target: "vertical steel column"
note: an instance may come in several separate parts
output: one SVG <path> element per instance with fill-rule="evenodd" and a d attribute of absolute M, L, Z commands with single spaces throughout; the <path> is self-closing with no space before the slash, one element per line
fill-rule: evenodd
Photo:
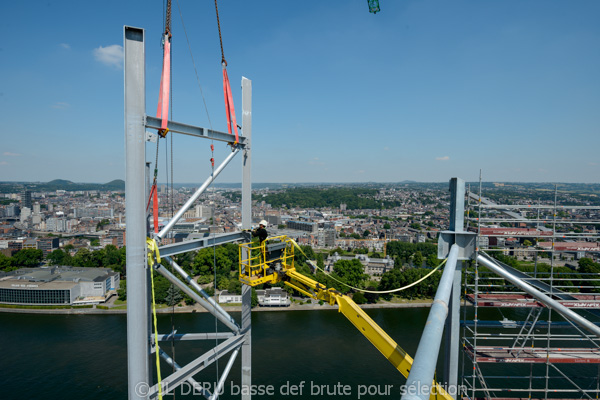
<path fill-rule="evenodd" d="M 242 229 L 250 229 L 252 224 L 251 173 L 251 144 L 252 122 L 252 81 L 242 76 L 242 133 L 246 140 L 246 145 L 243 151 L 242 172 Z M 252 383 L 251 378 L 251 297 L 252 289 L 249 285 L 242 284 L 242 299 L 241 328 L 246 337 L 241 347 L 242 388 L 250 389 Z M 242 394 L 242 400 L 249 400 L 251 397 L 248 390 L 244 390 L 246 394 Z M 243 259 L 248 259 L 249 254 L 243 254 Z"/>
<path fill-rule="evenodd" d="M 147 278 L 146 246 L 145 179 L 145 65 L 144 29 L 124 26 L 124 105 L 126 169 L 126 225 L 127 247 L 126 258 L 127 272 L 127 343 L 128 365 L 128 399 L 142 399 L 146 398 L 144 389 L 149 388 L 149 344 L 147 332 L 148 321 L 147 306 L 148 283 Z"/>
<path fill-rule="evenodd" d="M 447 386 L 447 391 L 452 394 L 452 397 L 457 398 L 456 389 L 458 382 L 460 339 L 460 299 L 461 295 L 462 261 L 457 261 L 457 265 L 454 274 L 451 296 L 449 303 L 449 314 L 445 324 L 445 340 L 444 377 L 443 381 Z M 464 180 L 457 178 L 450 179 L 450 193 L 451 193 L 449 230 L 456 232 L 464 232 L 464 210 L 465 184 Z"/>
<path fill-rule="evenodd" d="M 453 244 L 449 253 L 447 262 L 441 277 L 436 294 L 425 325 L 414 359 L 409 375 L 406 381 L 406 391 L 401 398 L 403 400 L 428 400 L 430 396 L 444 328 L 444 324 L 448 314 L 448 305 L 452 289 L 454 273 L 456 266 L 459 250 L 458 244 Z"/>

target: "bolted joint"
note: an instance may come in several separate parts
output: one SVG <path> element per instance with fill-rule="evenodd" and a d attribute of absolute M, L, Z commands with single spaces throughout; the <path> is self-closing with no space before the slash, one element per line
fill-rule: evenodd
<path fill-rule="evenodd" d="M 438 259 L 443 259 L 447 258 L 452 245 L 457 244 L 458 248 L 459 248 L 457 260 L 464 261 L 474 258 L 475 250 L 476 233 L 469 232 L 442 231 L 438 239 Z"/>

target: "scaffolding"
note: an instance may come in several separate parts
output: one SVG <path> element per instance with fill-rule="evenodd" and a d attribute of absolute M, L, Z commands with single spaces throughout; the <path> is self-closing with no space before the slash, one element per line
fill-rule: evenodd
<path fill-rule="evenodd" d="M 481 182 L 478 193 L 468 192 L 467 218 L 468 230 L 477 233 L 476 258 L 464 272 L 463 285 L 465 305 L 462 316 L 462 348 L 461 379 L 463 397 L 469 399 L 516 398 L 539 399 L 597 399 L 600 395 L 600 301 L 600 274 L 580 272 L 576 265 L 579 258 L 599 253 L 597 225 L 600 221 L 600 207 L 587 205 L 571 205 L 568 196 L 560 197 L 555 186 L 553 201 L 518 200 L 522 204 L 497 204 L 482 195 Z"/>

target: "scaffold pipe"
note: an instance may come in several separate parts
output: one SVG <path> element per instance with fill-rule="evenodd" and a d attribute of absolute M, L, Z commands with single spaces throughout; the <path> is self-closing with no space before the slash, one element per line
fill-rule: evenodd
<path fill-rule="evenodd" d="M 454 244 L 451 248 L 448 256 L 448 260 L 445 267 L 424 329 L 421 337 L 415 357 L 406 382 L 406 390 L 400 399 L 405 400 L 427 400 L 430 398 L 440 346 L 446 318 L 448 314 L 448 308 L 449 300 L 453 285 L 454 273 L 456 268 L 459 249 L 458 245 Z"/>
<path fill-rule="evenodd" d="M 167 224 L 156 236 L 158 239 L 163 239 L 169 231 L 171 231 L 174 226 L 188 210 L 199 197 L 209 186 L 221 172 L 235 156 L 239 151 L 239 147 L 236 147 L 228 156 L 214 171 L 209 177 L 190 198 L 184 205 L 173 217 Z"/>
<path fill-rule="evenodd" d="M 597 336 L 600 337 L 600 328 L 591 322 L 540 291 L 519 278 L 515 276 L 484 255 L 479 254 L 477 257 L 478 262 L 489 269 L 493 272 L 509 281 L 514 285 L 532 296 L 542 303 L 547 307 L 555 310 L 566 319 L 573 322 Z"/>

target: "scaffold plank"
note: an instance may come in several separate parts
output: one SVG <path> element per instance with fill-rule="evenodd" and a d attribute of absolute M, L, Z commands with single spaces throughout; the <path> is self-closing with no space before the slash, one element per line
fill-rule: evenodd
<path fill-rule="evenodd" d="M 597 364 L 600 364 L 600 349 L 592 348 L 531 348 L 517 349 L 510 347 L 484 346 L 477 346 L 476 350 L 471 346 L 465 346 L 464 348 L 469 357 L 475 361 L 481 363 L 544 363 L 547 361 L 551 363 Z"/>
<path fill-rule="evenodd" d="M 546 306 L 529 295 L 511 294 L 479 294 L 475 298 L 475 294 L 467 294 L 467 300 L 474 305 L 476 299 L 478 307 L 493 307 L 516 308 L 544 307 Z M 600 308 L 600 295 L 592 294 L 576 294 L 572 295 L 578 300 L 557 300 L 559 303 L 568 308 L 583 309 L 593 309 Z"/>

